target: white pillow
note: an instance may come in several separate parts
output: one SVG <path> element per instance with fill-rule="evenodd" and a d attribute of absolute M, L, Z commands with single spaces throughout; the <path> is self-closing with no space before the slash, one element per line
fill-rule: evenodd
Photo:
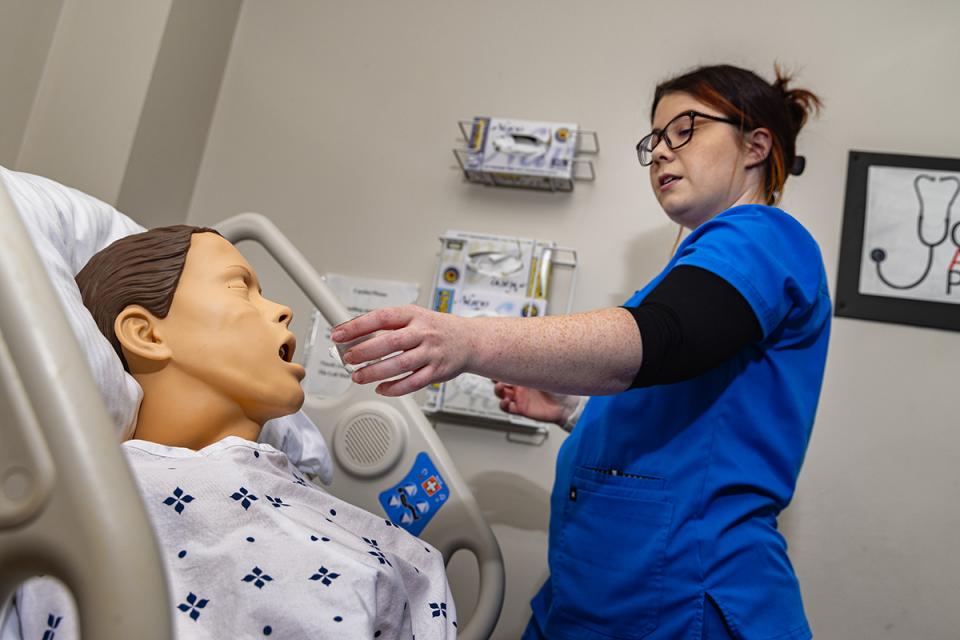
<path fill-rule="evenodd" d="M 89 312 L 84 306 L 74 276 L 96 252 L 118 238 L 145 230 L 141 226 L 101 201 L 47 179 L 23 173 L 12 172 L 0 167 L 0 174 L 42 260 L 77 338 L 82 346 L 94 377 L 103 394 L 108 412 L 122 440 L 128 439 L 133 433 L 137 413 L 143 394 L 137 382 L 127 374 L 108 340 L 102 335 Z"/>
<path fill-rule="evenodd" d="M 118 238 L 146 230 L 138 224 L 109 205 L 93 197 L 45 178 L 25 173 L 9 171 L 0 165 L 0 175 L 31 236 L 78 340 L 83 348 L 95 380 L 100 388 L 110 416 L 121 440 L 129 439 L 133 434 L 143 393 L 135 379 L 123 369 L 122 363 L 108 340 L 104 337 L 84 305 L 74 277 L 94 254 Z M 317 475 L 328 485 L 332 478 L 332 466 L 326 444 L 319 431 L 306 415 L 300 413 L 267 422 L 261 434 L 261 440 L 286 453 L 290 459 L 304 471 Z"/>

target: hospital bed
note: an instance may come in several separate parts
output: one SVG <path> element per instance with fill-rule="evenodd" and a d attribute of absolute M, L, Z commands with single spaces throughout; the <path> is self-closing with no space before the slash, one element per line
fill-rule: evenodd
<path fill-rule="evenodd" d="M 95 382 L 24 225 L 0 179 L 0 444 L 0 603 L 5 602 L 24 579 L 41 574 L 56 576 L 69 587 L 77 603 L 83 637 L 104 640 L 134 638 L 163 640 L 171 637 L 171 608 L 157 544 Z M 411 398 L 383 398 L 367 386 L 352 385 L 342 396 L 331 398 L 308 397 L 303 408 L 330 444 L 335 473 L 330 491 L 339 498 L 386 517 L 440 549 L 446 561 L 460 548 L 472 552 L 479 562 L 479 596 L 473 616 L 461 628 L 459 637 L 470 640 L 490 637 L 503 602 L 504 572 L 499 547 L 477 504 L 429 422 Z M 350 318 L 347 311 L 293 244 L 265 216 L 245 212 L 215 226 L 231 242 L 254 241 L 262 244 L 333 326 Z"/>

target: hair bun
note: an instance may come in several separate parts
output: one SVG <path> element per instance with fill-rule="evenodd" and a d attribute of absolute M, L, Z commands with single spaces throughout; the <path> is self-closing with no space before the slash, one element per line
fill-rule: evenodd
<path fill-rule="evenodd" d="M 806 162 L 805 157 L 801 155 L 795 155 L 792 165 L 789 171 L 790 175 L 798 176 L 802 174 L 805 168 Z"/>
<path fill-rule="evenodd" d="M 781 95 L 795 132 L 799 132 L 812 114 L 818 114 L 823 104 L 816 95 L 805 89 L 795 89 L 788 87 L 793 79 L 792 74 L 785 72 L 780 65 L 775 64 L 775 79 L 771 86 Z"/>

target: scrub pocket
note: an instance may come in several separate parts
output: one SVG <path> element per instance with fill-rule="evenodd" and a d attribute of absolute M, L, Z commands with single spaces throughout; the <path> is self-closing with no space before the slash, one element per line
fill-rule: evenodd
<path fill-rule="evenodd" d="M 553 606 L 568 624 L 581 628 L 583 633 L 576 637 L 633 640 L 645 637 L 658 627 L 663 586 L 666 545 L 673 508 L 660 478 L 627 475 L 581 467 L 575 470 L 573 481 L 568 490 L 558 548 L 552 559 L 551 578 L 553 589 Z"/>

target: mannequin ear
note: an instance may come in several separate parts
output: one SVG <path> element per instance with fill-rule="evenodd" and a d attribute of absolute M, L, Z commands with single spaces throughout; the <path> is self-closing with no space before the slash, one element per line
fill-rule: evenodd
<path fill-rule="evenodd" d="M 768 158 L 772 148 L 772 137 L 770 131 L 765 128 L 758 128 L 747 133 L 744 137 L 744 147 L 746 168 L 752 168 L 761 164 Z"/>
<path fill-rule="evenodd" d="M 172 356 L 172 351 L 161 339 L 157 331 L 158 319 L 151 313 L 139 305 L 129 305 L 120 312 L 115 320 L 114 331 L 132 371 L 141 369 L 145 367 L 153 368 L 166 363 Z"/>

